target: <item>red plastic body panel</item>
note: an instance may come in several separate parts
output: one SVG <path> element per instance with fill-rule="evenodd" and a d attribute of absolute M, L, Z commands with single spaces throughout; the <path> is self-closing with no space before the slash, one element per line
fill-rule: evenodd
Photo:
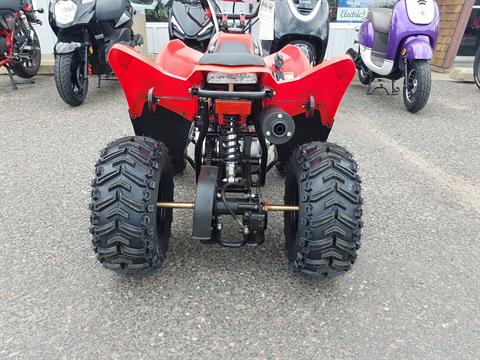
<path fill-rule="evenodd" d="M 274 97 L 265 101 L 265 106 L 270 105 L 278 106 L 293 117 L 306 111 L 305 106 L 313 96 L 316 108 L 320 111 L 322 124 L 331 128 L 341 100 L 355 73 L 355 66 L 349 55 L 341 56 L 311 68 L 306 58 L 298 47 L 289 45 L 280 51 L 284 59 L 283 73 L 289 74 L 289 80 L 276 81 L 274 64 L 275 54 L 265 57 L 266 67 L 247 66 L 235 67 L 208 65 L 198 65 L 202 54 L 188 47 L 180 40 L 172 40 L 164 47 L 154 62 L 144 57 L 133 49 L 124 45 L 114 45 L 109 55 L 109 62 L 124 89 L 132 119 L 141 117 L 149 89 L 154 88 L 154 96 L 159 99 L 158 105 L 176 113 L 191 121 L 196 117 L 198 106 L 198 99 L 189 93 L 189 88 L 202 86 L 207 72 L 246 73 L 256 73 L 265 88 L 272 89 L 275 93 Z M 246 40 L 246 35 L 221 34 L 233 39 Z"/>

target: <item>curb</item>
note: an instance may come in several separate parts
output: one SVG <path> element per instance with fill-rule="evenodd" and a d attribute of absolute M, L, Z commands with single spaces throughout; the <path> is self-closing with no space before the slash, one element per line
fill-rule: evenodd
<path fill-rule="evenodd" d="M 54 71 L 54 59 L 53 55 L 49 54 L 42 54 L 41 64 L 39 70 L 38 74 L 41 75 L 53 75 Z M 7 73 L 6 69 L 2 67 L 1 69 L 0 67 L 0 75 L 7 75 Z"/>

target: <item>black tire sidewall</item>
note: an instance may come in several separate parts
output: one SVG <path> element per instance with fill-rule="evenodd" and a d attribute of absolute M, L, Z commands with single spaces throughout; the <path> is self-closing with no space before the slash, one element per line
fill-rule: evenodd
<path fill-rule="evenodd" d="M 480 90 L 480 47 L 479 47 L 476 53 L 474 63 L 474 79 L 477 86 Z"/>
<path fill-rule="evenodd" d="M 73 77 L 72 71 L 75 71 L 81 60 L 81 55 L 77 50 L 75 52 L 64 54 L 55 54 L 55 60 L 54 71 L 55 83 L 59 94 L 64 101 L 71 106 L 75 107 L 83 104 L 88 94 L 89 82 L 88 75 L 85 79 L 85 83 L 83 91 L 80 93 L 75 93 L 72 79 Z"/>
<path fill-rule="evenodd" d="M 431 71 L 427 60 L 415 60 L 407 64 L 407 71 L 408 71 L 405 75 L 405 84 L 403 88 L 403 99 L 405 106 L 409 112 L 415 113 L 423 109 L 426 105 L 428 101 L 431 89 Z M 412 70 L 416 70 L 416 75 L 417 87 L 416 91 L 412 100 L 409 99 L 407 94 L 408 88 L 408 76 Z"/>
<path fill-rule="evenodd" d="M 285 175 L 285 205 L 296 205 L 300 207 L 297 217 L 294 222 L 293 218 L 294 214 L 292 213 L 284 213 L 284 228 L 286 243 L 287 258 L 291 262 L 295 261 L 297 254 L 298 219 L 304 214 L 305 210 L 303 205 L 299 198 L 299 194 L 303 192 L 302 182 L 300 178 L 300 173 L 298 172 L 299 164 L 298 158 L 294 152 L 288 164 Z"/>

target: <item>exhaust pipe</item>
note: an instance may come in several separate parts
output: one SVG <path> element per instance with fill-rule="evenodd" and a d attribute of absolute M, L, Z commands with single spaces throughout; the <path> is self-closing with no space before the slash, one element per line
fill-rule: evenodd
<path fill-rule="evenodd" d="M 275 145 L 279 145 L 284 144 L 291 140 L 295 132 L 295 122 L 291 116 L 282 110 L 276 107 L 269 107 L 260 116 L 260 120 L 261 130 L 266 140 Z"/>

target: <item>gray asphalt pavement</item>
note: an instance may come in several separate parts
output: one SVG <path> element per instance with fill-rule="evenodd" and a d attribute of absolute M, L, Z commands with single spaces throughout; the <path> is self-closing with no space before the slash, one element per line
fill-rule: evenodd
<path fill-rule="evenodd" d="M 38 77 L 36 85 L 26 85 L 12 93 L 7 77 L 0 76 L 0 240 L 0 359 L 202 359 L 247 359 L 480 359 L 480 284 L 478 272 L 480 253 L 480 93 L 473 85 L 434 81 L 429 107 L 415 116 L 405 111 L 400 97 L 390 98 L 380 93 L 367 98 L 363 86 L 352 84 L 339 112 L 330 140 L 349 147 L 359 162 L 365 197 L 365 224 L 362 247 L 355 269 L 344 277 L 325 281 L 296 275 L 288 268 L 284 252 L 283 219 L 279 214 L 272 216 L 265 246 L 235 250 L 198 244 L 191 240 L 191 214 L 176 211 L 171 246 L 163 271 L 143 279 L 121 277 L 99 266 L 90 245 L 88 204 L 94 164 L 101 149 L 111 140 L 132 133 L 123 94 L 117 83 L 107 83 L 100 90 L 92 86 L 85 106 L 73 109 L 63 103 L 56 92 L 52 77 Z M 176 200 L 190 201 L 194 192 L 193 172 L 189 169 L 185 175 L 176 179 Z M 265 196 L 272 202 L 282 202 L 284 181 L 272 170 Z"/>

